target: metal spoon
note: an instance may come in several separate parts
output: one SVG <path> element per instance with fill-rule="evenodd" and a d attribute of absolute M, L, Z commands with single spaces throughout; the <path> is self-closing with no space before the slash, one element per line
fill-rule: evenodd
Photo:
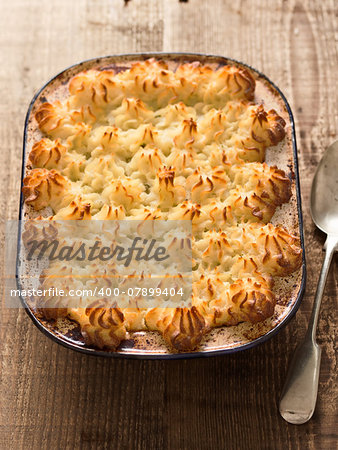
<path fill-rule="evenodd" d="M 319 279 L 313 306 L 313 310 L 304 341 L 297 347 L 290 366 L 280 401 L 279 410 L 283 418 L 288 422 L 295 424 L 303 424 L 311 418 L 314 412 L 317 396 L 321 354 L 321 349 L 316 342 L 316 330 L 321 302 L 330 265 L 334 252 L 338 250 L 338 141 L 335 141 L 326 151 L 320 162 L 313 180 L 311 194 L 311 216 L 317 227 L 328 235 L 324 247 L 326 252 Z"/>

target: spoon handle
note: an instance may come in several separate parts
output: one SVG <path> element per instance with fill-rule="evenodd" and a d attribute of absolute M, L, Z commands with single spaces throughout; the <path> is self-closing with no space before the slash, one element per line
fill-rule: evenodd
<path fill-rule="evenodd" d="M 324 247 L 326 251 L 317 288 L 312 312 L 307 332 L 304 341 L 297 348 L 291 362 L 281 398 L 279 408 L 280 413 L 285 420 L 294 424 L 302 424 L 308 421 L 312 416 L 315 408 L 317 396 L 321 354 L 321 349 L 316 342 L 316 329 L 318 321 L 321 302 L 329 269 L 333 254 L 338 248 L 338 236 L 328 235 Z"/>
<path fill-rule="evenodd" d="M 338 250 L 338 235 L 329 234 L 326 240 L 323 248 L 325 249 L 325 256 L 322 267 L 318 283 L 314 301 L 313 308 L 310 319 L 308 327 L 307 334 L 310 334 L 313 341 L 315 342 L 316 336 L 316 330 L 318 322 L 321 303 L 322 298 L 331 262 L 334 252 Z"/>

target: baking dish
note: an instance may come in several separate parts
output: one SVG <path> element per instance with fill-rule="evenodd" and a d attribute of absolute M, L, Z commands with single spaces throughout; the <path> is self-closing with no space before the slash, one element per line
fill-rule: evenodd
<path fill-rule="evenodd" d="M 152 57 L 164 60 L 173 70 L 179 63 L 197 61 L 215 68 L 228 64 L 249 68 L 256 78 L 256 102 L 262 101 L 270 108 L 275 108 L 286 122 L 286 138 L 273 153 L 267 150 L 267 164 L 280 166 L 293 180 L 292 190 L 293 195 L 290 201 L 278 210 L 273 219 L 273 223 L 280 223 L 299 235 L 303 252 L 303 259 L 301 269 L 285 279 L 278 280 L 274 289 L 277 299 L 277 305 L 273 317 L 257 324 L 242 323 L 234 327 L 223 327 L 214 329 L 204 340 L 197 351 L 188 353 L 170 353 L 159 335 L 148 332 L 137 332 L 132 334 L 130 339 L 124 342 L 116 352 L 98 350 L 85 345 L 75 324 L 65 319 L 54 323 L 42 318 L 22 299 L 26 310 L 36 325 L 44 332 L 59 343 L 76 350 L 97 355 L 142 358 L 184 358 L 229 353 L 254 346 L 274 335 L 295 313 L 300 303 L 305 283 L 305 262 L 297 158 L 297 152 L 292 113 L 284 96 L 274 84 L 258 71 L 242 63 L 224 57 L 195 54 L 170 53 L 150 53 L 111 56 L 85 61 L 70 67 L 51 79 L 34 97 L 29 107 L 25 123 L 23 155 L 22 180 L 25 173 L 27 156 L 31 143 L 38 137 L 39 132 L 34 121 L 34 113 L 41 103 L 61 99 L 66 95 L 68 82 L 75 74 L 87 69 L 106 69 L 123 70 L 129 67 L 131 63 Z M 27 216 L 23 200 L 21 196 L 20 215 L 19 219 L 23 219 Z M 21 277 L 17 272 L 17 280 Z"/>

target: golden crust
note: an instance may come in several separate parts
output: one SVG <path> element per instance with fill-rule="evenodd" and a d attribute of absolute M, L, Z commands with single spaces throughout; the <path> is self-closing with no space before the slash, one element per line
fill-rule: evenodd
<path fill-rule="evenodd" d="M 22 191 L 25 198 L 25 202 L 36 210 L 40 210 L 50 205 L 55 210 L 60 205 L 67 204 L 67 197 L 65 195 L 69 187 L 69 182 L 58 172 L 54 169 L 50 171 L 46 169 L 34 169 L 24 178 Z"/>
<path fill-rule="evenodd" d="M 60 138 L 66 138 L 73 135 L 82 134 L 86 130 L 87 126 L 95 122 L 97 118 L 92 111 L 90 105 L 84 105 L 79 109 L 69 110 L 70 106 L 68 102 L 62 103 L 58 101 L 53 104 L 48 103 L 48 102 L 41 104 L 35 114 L 35 117 L 38 123 L 40 130 L 51 136 L 57 136 Z"/>
<path fill-rule="evenodd" d="M 145 102 L 151 101 L 156 103 L 158 107 L 172 103 L 196 101 L 203 101 L 207 103 L 223 102 L 232 99 L 238 99 L 253 100 L 255 85 L 255 80 L 248 70 L 231 66 L 225 66 L 215 71 L 208 67 L 197 64 L 182 64 L 175 72 L 168 70 L 168 66 L 153 59 L 134 64 L 131 69 L 116 74 L 111 70 L 96 71 L 92 70 L 81 73 L 73 78 L 69 86 L 70 93 L 76 96 L 79 103 L 86 103 L 97 108 L 116 106 L 125 98 L 133 97 Z"/>
<path fill-rule="evenodd" d="M 266 147 L 278 145 L 285 137 L 285 122 L 275 110 L 265 110 L 262 104 L 254 104 L 255 80 L 249 70 L 230 65 L 214 70 L 198 63 L 182 64 L 173 72 L 164 61 L 151 59 L 133 64 L 129 71 L 91 70 L 76 75 L 69 83 L 69 97 L 62 101 L 41 104 L 35 115 L 38 126 L 46 136 L 34 145 L 29 155 L 29 161 L 33 168 L 24 179 L 23 193 L 27 204 L 38 210 L 50 206 L 54 214 L 49 219 L 102 220 L 130 219 L 139 220 L 191 220 L 193 233 L 192 247 L 194 264 L 192 308 L 108 308 L 103 299 L 84 308 L 67 308 L 59 298 L 46 298 L 40 311 L 46 318 L 68 317 L 78 323 L 87 344 L 115 350 L 129 331 L 146 330 L 159 331 L 172 350 L 187 351 L 197 348 L 211 327 L 237 324 L 242 321 L 257 322 L 272 316 L 276 300 L 272 290 L 272 276 L 287 276 L 301 266 L 300 240 L 281 227 L 269 223 L 276 209 L 291 198 L 291 182 L 285 172 L 264 163 Z M 44 272 L 41 281 L 42 286 L 81 287 L 81 283 L 73 274 L 70 268 L 53 266 Z M 24 238 L 31 238 L 40 232 L 36 227 L 27 227 Z M 92 283 L 98 282 L 99 268 L 94 268 Z M 114 267 L 106 269 L 117 272 Z"/>
<path fill-rule="evenodd" d="M 145 315 L 145 322 L 149 330 L 157 331 L 161 332 L 166 342 L 173 348 L 179 351 L 184 351 L 193 350 L 198 346 L 202 339 L 204 334 L 208 331 L 208 327 L 203 316 L 201 314 L 195 306 L 191 308 L 160 308 L 152 309 Z"/>
<path fill-rule="evenodd" d="M 103 308 L 98 304 L 93 304 L 86 308 L 77 308 L 68 309 L 68 317 L 80 324 L 80 329 L 85 341 L 89 345 L 93 345 L 101 349 L 106 348 L 114 350 L 118 347 L 122 340 L 126 339 L 126 329 L 124 323 L 124 316 L 121 310 L 117 308 Z"/>
<path fill-rule="evenodd" d="M 246 271 L 246 264 L 252 264 L 261 272 L 274 276 L 286 276 L 299 268 L 302 260 L 299 238 L 289 234 L 282 226 L 275 226 L 271 224 L 263 225 L 259 223 L 251 223 L 226 228 L 225 230 L 211 230 L 204 232 L 200 239 L 193 240 L 193 257 L 197 264 L 201 264 L 205 268 L 212 270 L 214 266 L 225 271 L 232 270 L 232 273 L 237 275 L 236 270 L 242 269 Z"/>
<path fill-rule="evenodd" d="M 81 202 L 73 200 L 71 203 L 64 208 L 60 209 L 57 214 L 53 215 L 55 220 L 87 220 L 92 217 L 90 213 L 91 205 L 89 204 L 81 204 Z"/>
<path fill-rule="evenodd" d="M 263 277 L 256 273 L 254 278 L 238 279 L 232 283 L 222 281 L 221 275 L 212 279 L 203 277 L 193 288 L 196 292 L 193 301 L 198 309 L 207 320 L 210 326 L 231 325 L 235 325 L 243 321 L 248 321 L 254 323 L 265 320 L 273 314 L 276 299 L 271 289 L 271 281 Z"/>
<path fill-rule="evenodd" d="M 43 168 L 51 169 L 57 167 L 61 160 L 64 156 L 67 150 L 65 146 L 61 144 L 60 139 L 53 141 L 45 138 L 34 144 L 32 149 L 29 155 L 29 159 L 33 165 L 33 166 Z"/>
<path fill-rule="evenodd" d="M 277 114 L 275 110 L 265 111 L 263 105 L 259 105 L 258 107 L 252 111 L 252 125 L 251 136 L 252 140 L 267 147 L 268 146 L 275 145 L 282 140 L 285 136 L 285 123 L 284 119 Z"/>

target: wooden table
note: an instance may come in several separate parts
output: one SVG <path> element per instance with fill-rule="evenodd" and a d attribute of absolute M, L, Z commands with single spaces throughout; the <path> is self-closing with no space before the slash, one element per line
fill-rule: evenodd
<path fill-rule="evenodd" d="M 309 316 L 323 254 L 324 235 L 315 229 L 309 214 L 309 193 L 313 173 L 325 148 L 337 138 L 337 44 L 335 40 L 337 21 L 334 1 L 225 1 L 131 0 L 125 5 L 122 0 L 52 0 L 43 2 L 35 0 L 2 1 L 1 32 L 3 61 L 0 68 L 1 86 L 0 182 L 1 232 L 6 218 L 16 218 L 20 186 L 22 128 L 26 111 L 33 93 L 51 76 L 74 62 L 100 55 L 128 52 L 155 51 L 196 51 L 230 56 L 251 64 L 268 75 L 284 92 L 292 106 L 296 120 L 307 253 L 308 275 L 306 294 L 296 318 L 273 339 L 255 349 L 224 357 L 172 362 L 117 360 L 90 357 L 70 351 L 52 342 L 36 329 L 23 310 L 1 309 L 1 382 L 0 449 L 162 449 L 336 449 L 337 396 L 335 346 L 335 319 L 337 303 L 337 257 L 333 264 L 328 278 L 318 331 L 318 338 L 323 350 L 318 403 L 313 419 L 303 426 L 288 425 L 278 414 L 277 405 L 290 357 L 297 343 L 302 339 Z"/>

